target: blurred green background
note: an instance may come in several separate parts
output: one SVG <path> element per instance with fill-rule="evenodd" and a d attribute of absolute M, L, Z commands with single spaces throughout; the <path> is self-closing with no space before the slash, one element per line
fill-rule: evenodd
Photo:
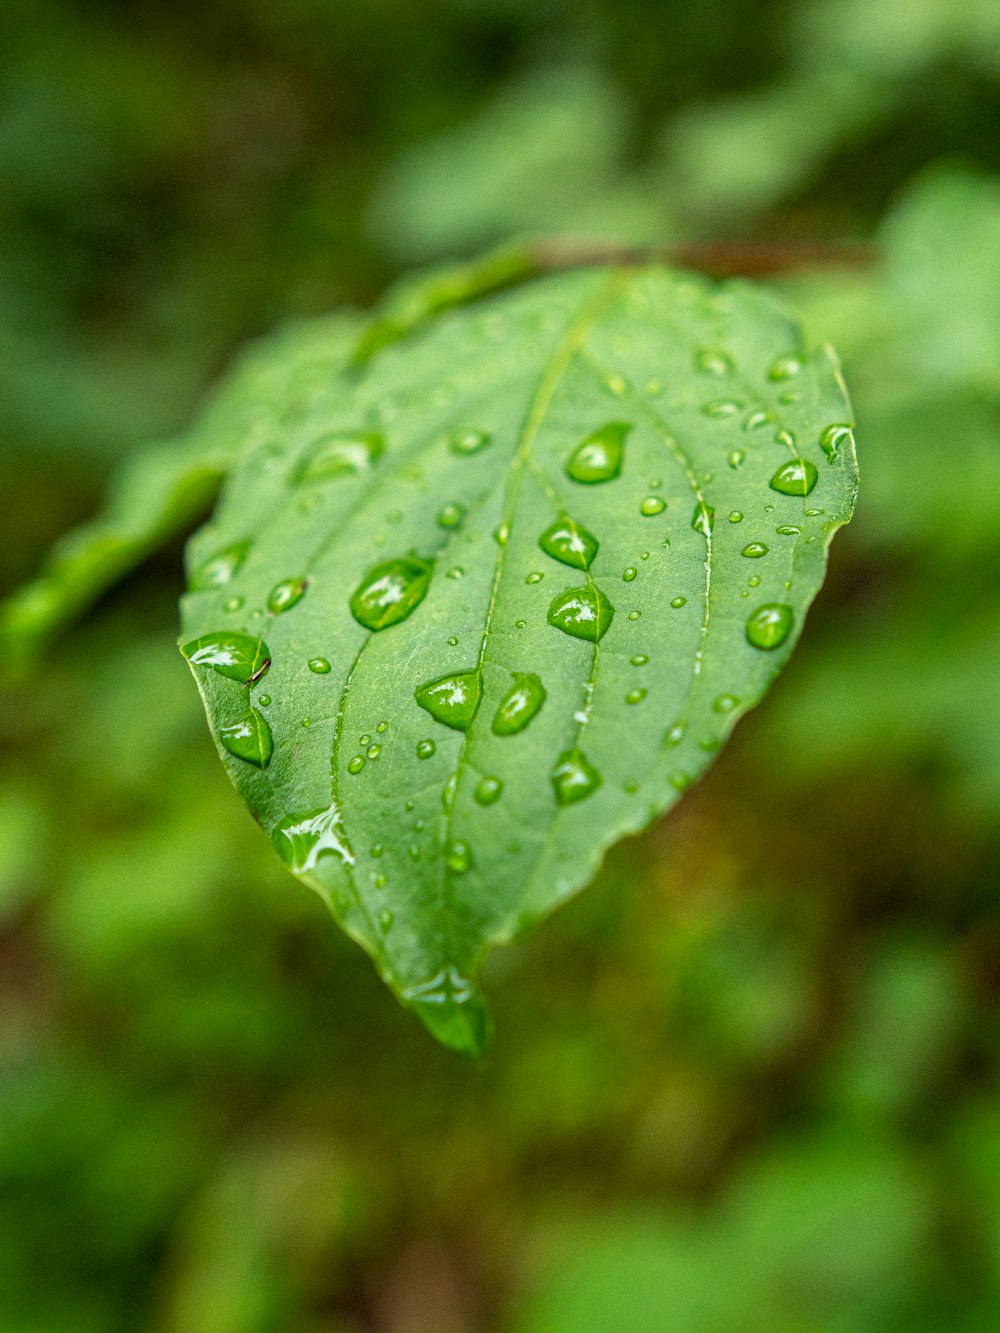
<path fill-rule="evenodd" d="M 373 300 L 397 273 L 529 232 L 693 248 L 720 242 L 777 270 L 770 279 L 841 352 L 857 413 L 863 491 L 797 655 L 765 704 L 742 724 L 713 771 L 658 828 L 616 850 L 593 888 L 489 968 L 499 1039 L 486 1067 L 471 1067 L 435 1048 L 311 897 L 287 876 L 227 785 L 174 639 L 180 544 L 150 562 L 59 643 L 31 682 L 5 681 L 0 700 L 0 1330 L 21 1333 L 990 1333 L 1000 1327 L 1000 14 L 996 0 L 409 0 L 6 0 L 0 10 L 0 423 L 4 520 L 0 582 L 7 589 L 35 570 L 50 540 L 96 507 L 107 471 L 132 444 L 181 431 L 238 346 L 276 323 Z"/>

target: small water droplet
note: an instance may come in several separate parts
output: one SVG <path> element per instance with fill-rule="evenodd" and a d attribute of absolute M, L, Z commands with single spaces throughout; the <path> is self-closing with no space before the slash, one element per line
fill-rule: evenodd
<path fill-rule="evenodd" d="M 242 541 L 223 548 L 205 561 L 190 575 L 188 586 L 190 591 L 200 591 L 220 587 L 229 582 L 243 563 L 251 547 L 251 541 Z"/>
<path fill-rule="evenodd" d="M 680 792 L 684 791 L 691 785 L 692 779 L 690 775 L 682 771 L 677 771 L 670 775 L 669 780 L 670 785 Z"/>
<path fill-rule="evenodd" d="M 728 419 L 738 414 L 742 409 L 743 404 L 739 401 L 734 399 L 720 399 L 702 405 L 702 414 L 713 419 Z"/>
<path fill-rule="evenodd" d="M 430 758 L 436 753 L 436 746 L 434 741 L 428 738 L 418 742 L 416 748 L 416 754 L 418 759 L 425 760 Z"/>
<path fill-rule="evenodd" d="M 539 676 L 533 673 L 514 673 L 512 684 L 498 706 L 492 722 L 493 734 L 504 736 L 516 734 L 524 730 L 540 710 L 546 699 L 547 693 Z"/>
<path fill-rule="evenodd" d="M 726 352 L 718 349 L 702 349 L 695 355 L 695 368 L 701 373 L 720 378 L 732 374 L 735 368 L 732 360 Z"/>
<path fill-rule="evenodd" d="M 331 666 L 328 660 L 322 657 L 316 657 L 308 661 L 308 667 L 311 672 L 318 674 L 326 674 L 330 672 Z"/>
<path fill-rule="evenodd" d="M 745 557 L 753 559 L 761 558 L 767 554 L 769 549 L 766 544 L 759 542 L 750 542 L 742 550 L 741 554 Z"/>
<path fill-rule="evenodd" d="M 453 808 L 457 790 L 458 778 L 458 774 L 456 770 L 448 778 L 442 789 L 441 797 L 442 805 L 445 811 L 449 811 Z"/>
<path fill-rule="evenodd" d="M 625 439 L 632 428 L 630 423 L 609 422 L 587 437 L 575 448 L 566 465 L 567 476 L 582 484 L 594 484 L 609 481 L 619 476 L 623 464 Z"/>
<path fill-rule="evenodd" d="M 442 507 L 437 516 L 437 524 L 445 529 L 453 529 L 460 524 L 466 512 L 465 507 L 457 502 L 448 502 Z"/>
<path fill-rule="evenodd" d="M 819 441 L 821 449 L 829 462 L 834 463 L 838 457 L 841 446 L 847 443 L 853 443 L 853 434 L 852 429 L 848 424 L 836 423 L 827 426 L 821 433 Z"/>
<path fill-rule="evenodd" d="M 746 432 L 751 433 L 769 424 L 773 421 L 773 415 L 769 410 L 757 408 L 748 413 L 743 423 L 743 428 Z"/>
<path fill-rule="evenodd" d="M 381 734 L 385 732 L 388 728 L 389 724 L 387 720 L 382 720 L 377 724 L 376 728 L 376 732 Z"/>
<path fill-rule="evenodd" d="M 472 721 L 479 704 L 481 693 L 481 678 L 478 669 L 466 672 L 453 674 L 422 684 L 415 692 L 416 702 L 436 720 L 453 729 L 465 731 Z"/>
<path fill-rule="evenodd" d="M 691 526 L 693 530 L 709 539 L 714 526 L 715 509 L 704 501 L 699 501 L 695 506 L 691 521 Z"/>
<path fill-rule="evenodd" d="M 371 877 L 373 886 L 376 889 L 384 889 L 388 883 L 387 876 L 383 873 L 379 873 L 373 872 Z"/>
<path fill-rule="evenodd" d="M 730 712 L 739 705 L 739 699 L 734 695 L 727 693 L 723 693 L 716 697 L 712 705 L 714 711 L 723 714 Z"/>
<path fill-rule="evenodd" d="M 744 450 L 734 449 L 727 456 L 727 462 L 730 468 L 735 469 L 739 468 L 745 460 L 745 454 Z"/>
<path fill-rule="evenodd" d="M 604 383 L 609 392 L 616 396 L 623 396 L 628 392 L 631 386 L 627 378 L 617 373 L 613 373 L 606 376 Z"/>
<path fill-rule="evenodd" d="M 626 694 L 625 699 L 626 704 L 631 705 L 636 705 L 642 702 L 647 696 L 647 690 L 639 688 L 631 690 Z"/>
<path fill-rule="evenodd" d="M 393 913 L 387 910 L 380 913 L 378 919 L 380 929 L 383 935 L 387 935 L 391 930 L 394 920 Z"/>
<path fill-rule="evenodd" d="M 359 739 L 359 744 L 362 746 L 367 746 L 371 741 L 371 736 L 368 734 L 362 734 Z"/>
<path fill-rule="evenodd" d="M 585 587 L 568 589 L 553 599 L 547 614 L 548 622 L 568 635 L 593 642 L 600 640 L 610 626 L 614 615 L 614 608 L 603 592 L 592 584 Z"/>
<path fill-rule="evenodd" d="M 447 847 L 444 858 L 447 868 L 455 874 L 465 874 L 471 868 L 473 859 L 469 844 L 462 840 L 453 840 Z"/>
<path fill-rule="evenodd" d="M 502 794 L 504 784 L 500 778 L 492 775 L 487 775 L 482 778 L 475 789 L 474 798 L 477 803 L 483 806 L 489 806 L 499 800 Z"/>
<path fill-rule="evenodd" d="M 467 429 L 456 432 L 449 438 L 449 447 L 452 452 L 461 456 L 468 456 L 476 454 L 488 447 L 493 437 L 488 432 L 474 429 Z"/>
<path fill-rule="evenodd" d="M 350 612 L 360 624 L 373 631 L 379 631 L 405 620 L 424 598 L 429 588 L 432 570 L 430 562 L 411 557 L 384 562 L 370 568 L 350 599 Z"/>
<path fill-rule="evenodd" d="M 810 493 L 816 485 L 818 474 L 815 465 L 809 460 L 796 458 L 783 465 L 772 476 L 769 483 L 771 489 L 785 495 L 794 496 L 804 496 Z"/>
<path fill-rule="evenodd" d="M 459 641 L 457 636 L 451 635 L 446 641 L 449 646 L 457 646 Z"/>
<path fill-rule="evenodd" d="M 747 641 L 753 646 L 759 649 L 770 650 L 778 647 L 784 643 L 792 629 L 794 617 L 791 608 L 785 604 L 767 603 L 757 608 L 747 620 L 745 630 Z"/>
<path fill-rule="evenodd" d="M 768 377 L 772 382 L 785 381 L 795 377 L 802 371 L 803 363 L 799 357 L 791 354 L 786 354 L 775 359 L 771 364 L 768 370 Z"/>
<path fill-rule="evenodd" d="M 630 566 L 625 569 L 622 576 L 625 582 L 629 582 L 634 581 L 638 572 L 636 568 Z"/>
<path fill-rule="evenodd" d="M 733 510 L 728 516 L 728 521 L 731 523 L 737 523 L 743 520 L 744 515 L 741 511 Z"/>
<path fill-rule="evenodd" d="M 377 759 L 381 753 L 382 746 L 376 743 L 371 745 L 370 745 L 366 752 L 367 758 L 370 760 L 377 760 Z"/>
<path fill-rule="evenodd" d="M 319 482 L 358 475 L 372 468 L 384 451 L 384 439 L 380 434 L 364 431 L 347 431 L 325 435 L 313 444 L 293 475 L 293 480 L 299 483 Z"/>
<path fill-rule="evenodd" d="M 541 572 L 536 571 L 531 573 L 526 577 L 525 582 L 530 585 L 536 584 L 543 580 L 544 574 Z"/>
<path fill-rule="evenodd" d="M 805 511 L 805 517 L 814 517 L 822 515 L 825 511 L 821 508 L 807 508 Z"/>
<path fill-rule="evenodd" d="M 267 694 L 263 694 L 258 697 L 257 701 L 260 706 L 267 707 L 271 702 L 271 696 Z"/>
<path fill-rule="evenodd" d="M 353 775 L 359 774 L 364 768 L 366 764 L 366 760 L 363 755 L 357 754 L 351 758 L 347 765 L 348 772 Z"/>
<path fill-rule="evenodd" d="M 628 620 L 633 621 L 637 621 L 641 616 L 641 611 L 637 610 L 634 610 L 628 613 Z"/>
<path fill-rule="evenodd" d="M 669 748 L 673 748 L 680 743 L 686 732 L 686 724 L 680 721 L 673 724 L 668 730 L 664 738 L 664 744 Z"/>
<path fill-rule="evenodd" d="M 591 532 L 568 516 L 564 515 L 543 532 L 538 540 L 539 546 L 545 553 L 564 564 L 584 570 L 589 568 L 599 548 L 599 543 Z"/>
<path fill-rule="evenodd" d="M 671 607 L 678 609 L 686 605 L 687 599 L 683 596 L 675 596 L 670 603 Z"/>
<path fill-rule="evenodd" d="M 601 784 L 601 776 L 580 749 L 574 748 L 561 753 L 551 774 L 551 781 L 558 804 L 564 806 L 577 803 L 590 796 Z"/>
<path fill-rule="evenodd" d="M 223 610 L 230 613 L 234 613 L 243 607 L 245 600 L 242 596 L 235 596 L 228 599 L 223 605 Z"/>
<path fill-rule="evenodd" d="M 446 577 L 452 580 L 460 580 L 464 575 L 465 571 L 463 567 L 457 566 L 449 568 L 446 572 Z"/>
<path fill-rule="evenodd" d="M 421 859 L 421 853 L 419 845 L 415 844 L 410 844 L 408 848 L 408 854 L 411 860 L 418 861 Z"/>
<path fill-rule="evenodd" d="M 755 588 L 760 586 L 762 581 L 760 575 L 753 575 L 748 580 L 748 585 Z"/>
<path fill-rule="evenodd" d="M 384 846 L 380 843 L 374 843 L 370 849 L 370 856 L 376 859 L 380 858 L 384 853 Z"/>
<path fill-rule="evenodd" d="M 648 656 L 644 654 L 637 654 L 630 659 L 630 663 L 634 666 L 641 666 L 647 664 L 649 660 Z"/>
<path fill-rule="evenodd" d="M 228 753 L 263 770 L 269 763 L 273 749 L 272 735 L 267 721 L 257 709 L 251 708 L 243 717 L 218 729 L 219 742 Z"/>
<path fill-rule="evenodd" d="M 270 663 L 270 654 L 266 644 L 258 638 L 238 633 L 219 632 L 203 636 L 184 645 L 181 650 L 184 657 L 194 666 L 211 669 L 219 674 L 245 684 L 254 682 L 260 678 Z"/>
<path fill-rule="evenodd" d="M 784 536 L 795 536 L 800 534 L 801 530 L 798 526 L 792 525 L 781 525 L 775 528 L 776 534 Z"/>
<path fill-rule="evenodd" d="M 647 496 L 640 503 L 640 511 L 643 516 L 655 516 L 663 512 L 667 507 L 666 501 L 660 496 Z"/>

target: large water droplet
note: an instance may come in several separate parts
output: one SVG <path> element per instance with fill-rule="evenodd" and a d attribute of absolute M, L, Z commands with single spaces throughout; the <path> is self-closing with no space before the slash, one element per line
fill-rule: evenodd
<path fill-rule="evenodd" d="M 259 639 L 237 633 L 220 632 L 203 636 L 184 645 L 181 650 L 185 658 L 194 666 L 210 668 L 220 674 L 245 684 L 260 677 L 270 662 L 270 655 L 266 644 Z"/>
<path fill-rule="evenodd" d="M 366 760 L 363 755 L 357 754 L 350 759 L 347 765 L 348 772 L 353 775 L 357 775 L 363 770 L 366 765 Z"/>
<path fill-rule="evenodd" d="M 330 672 L 331 666 L 327 659 L 319 657 L 308 660 L 308 667 L 311 672 L 318 674 L 326 674 Z"/>
<path fill-rule="evenodd" d="M 835 462 L 838 456 L 842 445 L 853 441 L 853 435 L 852 428 L 846 424 L 830 424 L 821 433 L 819 443 L 824 454 L 831 463 Z"/>
<path fill-rule="evenodd" d="M 511 735 L 522 731 L 532 720 L 545 702 L 547 694 L 540 678 L 534 673 L 515 673 L 513 683 L 498 706 L 492 722 L 492 731 L 497 735 Z"/>
<path fill-rule="evenodd" d="M 471 868 L 473 859 L 469 844 L 462 840 L 453 840 L 447 847 L 444 858 L 447 868 L 456 874 L 464 874 Z"/>
<path fill-rule="evenodd" d="M 593 642 L 598 641 L 609 628 L 614 615 L 614 608 L 602 591 L 592 584 L 581 588 L 569 589 L 558 595 L 550 605 L 547 616 L 549 623 L 569 635 Z"/>
<path fill-rule="evenodd" d="M 228 546 L 218 551 L 198 567 L 191 575 L 188 586 L 191 591 L 199 591 L 223 586 L 231 580 L 245 559 L 251 545 L 251 541 L 243 541 Z"/>
<path fill-rule="evenodd" d="M 561 753 L 550 777 L 558 804 L 563 806 L 573 804 L 583 800 L 593 793 L 600 785 L 602 780 L 600 775 L 580 749 L 575 748 Z"/>
<path fill-rule="evenodd" d="M 360 624 L 373 631 L 378 631 L 405 620 L 425 597 L 429 587 L 432 571 L 432 563 L 412 557 L 377 564 L 367 572 L 350 600 L 350 612 Z"/>
<path fill-rule="evenodd" d="M 417 743 L 416 752 L 418 759 L 425 760 L 433 757 L 436 751 L 436 746 L 433 740 L 428 738 Z"/>
<path fill-rule="evenodd" d="M 479 704 L 481 693 L 481 677 L 477 669 L 468 672 L 452 674 L 424 684 L 415 691 L 416 702 L 436 720 L 453 729 L 465 731 L 472 721 Z"/>
<path fill-rule="evenodd" d="M 302 874 L 311 871 L 323 855 L 332 854 L 349 867 L 354 865 L 354 859 L 340 825 L 339 808 L 334 804 L 327 809 L 311 814 L 293 816 L 279 824 L 271 838 L 279 854 L 295 874 Z"/>
<path fill-rule="evenodd" d="M 609 422 L 587 437 L 576 447 L 566 465 L 566 472 L 572 480 L 585 484 L 593 484 L 609 481 L 619 476 L 623 463 L 625 439 L 632 428 L 630 423 Z"/>
<path fill-rule="evenodd" d="M 715 508 L 704 501 L 699 501 L 694 508 L 691 523 L 693 530 L 706 537 L 710 537 L 714 526 Z"/>
<path fill-rule="evenodd" d="M 289 578 L 277 584 L 270 592 L 267 602 L 268 609 L 273 613 L 278 614 L 290 609 L 302 598 L 307 588 L 307 580 L 300 578 Z"/>
<path fill-rule="evenodd" d="M 449 440 L 449 446 L 451 451 L 461 456 L 468 456 L 473 455 L 488 447 L 492 439 L 489 433 L 481 430 L 467 429 L 456 432 Z"/>
<path fill-rule="evenodd" d="M 753 559 L 760 558 L 766 555 L 769 549 L 764 543 L 758 542 L 751 542 L 743 548 L 741 554 L 745 557 Z"/>
<path fill-rule="evenodd" d="M 294 480 L 298 482 L 318 482 L 358 475 L 370 469 L 384 452 L 385 444 L 384 439 L 380 434 L 366 431 L 339 431 L 323 437 L 314 444 L 296 470 Z"/>
<path fill-rule="evenodd" d="M 637 576 L 638 571 L 637 571 L 636 567 L 630 566 L 624 570 L 622 577 L 624 582 L 633 582 Z"/>
<path fill-rule="evenodd" d="M 804 496 L 810 493 L 816 484 L 818 476 L 817 469 L 811 461 L 801 458 L 796 458 L 788 462 L 778 469 L 771 478 L 769 484 L 772 489 L 782 494 L 792 496 Z"/>
<path fill-rule="evenodd" d="M 747 640 L 754 647 L 766 650 L 777 648 L 786 640 L 792 628 L 794 618 L 792 609 L 784 604 L 770 603 L 759 606 L 747 620 L 745 630 Z"/>
<path fill-rule="evenodd" d="M 598 541 L 591 532 L 568 516 L 564 515 L 543 532 L 538 540 L 539 547 L 547 554 L 566 565 L 584 570 L 589 568 L 599 549 Z"/>
<path fill-rule="evenodd" d="M 272 755 L 273 745 L 270 728 L 264 716 L 256 709 L 251 708 L 245 716 L 234 722 L 219 728 L 218 737 L 223 748 L 236 757 L 261 769 L 267 766 Z"/>
<path fill-rule="evenodd" d="M 482 806 L 490 806 L 500 799 L 503 791 L 503 781 L 498 777 L 491 775 L 486 775 L 481 779 L 476 788 L 474 794 L 475 801 Z"/>

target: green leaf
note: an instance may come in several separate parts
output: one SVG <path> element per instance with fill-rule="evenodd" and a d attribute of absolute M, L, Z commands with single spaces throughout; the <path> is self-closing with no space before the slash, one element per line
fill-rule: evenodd
<path fill-rule="evenodd" d="M 851 514 L 857 481 L 850 411 L 832 352 L 807 350 L 796 324 L 767 297 L 742 282 L 716 287 L 689 274 L 656 268 L 566 272 L 434 317 L 400 340 L 284 404 L 281 427 L 237 461 L 214 519 L 191 543 L 192 586 L 183 603 L 183 642 L 228 773 L 292 870 L 321 894 L 342 926 L 369 952 L 387 983 L 442 1042 L 469 1055 L 482 1051 L 489 1029 L 476 974 L 489 947 L 514 938 L 590 881 L 607 847 L 658 817 L 709 764 L 738 717 L 761 697 L 790 652 L 823 577 L 830 538 Z M 204 644 L 230 642 L 220 665 Z"/>

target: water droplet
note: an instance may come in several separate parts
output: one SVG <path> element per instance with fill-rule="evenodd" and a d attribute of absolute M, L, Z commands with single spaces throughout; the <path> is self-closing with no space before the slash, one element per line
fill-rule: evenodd
<path fill-rule="evenodd" d="M 383 873 L 377 873 L 373 872 L 371 877 L 373 886 L 376 889 L 384 889 L 387 884 L 387 876 Z"/>
<path fill-rule="evenodd" d="M 675 596 L 670 603 L 671 607 L 678 609 L 686 605 L 687 598 L 683 596 Z"/>
<path fill-rule="evenodd" d="M 730 452 L 727 456 L 727 462 L 730 468 L 735 469 L 739 468 L 745 460 L 745 451 L 736 449 Z"/>
<path fill-rule="evenodd" d="M 668 780 L 671 786 L 679 792 L 683 792 L 691 785 L 692 779 L 690 775 L 682 771 L 677 771 L 670 775 Z"/>
<path fill-rule="evenodd" d="M 726 419 L 737 415 L 741 410 L 743 405 L 740 401 L 732 399 L 721 399 L 704 404 L 701 409 L 704 416 L 714 419 Z"/>
<path fill-rule="evenodd" d="M 670 727 L 665 736 L 664 743 L 668 748 L 673 748 L 677 746 L 684 737 L 686 730 L 686 725 L 682 722 L 677 722 Z"/>
<path fill-rule="evenodd" d="M 223 586 L 231 580 L 244 561 L 251 546 L 251 541 L 242 541 L 221 549 L 203 563 L 191 574 L 188 585 L 190 591 L 200 591 Z"/>
<path fill-rule="evenodd" d="M 594 484 L 608 481 L 618 477 L 623 464 L 625 439 L 632 428 L 630 423 L 609 422 L 582 441 L 573 452 L 566 465 L 566 472 L 571 479 L 583 484 Z"/>
<path fill-rule="evenodd" d="M 474 798 L 477 803 L 483 806 L 492 805 L 501 798 L 504 784 L 499 777 L 488 775 L 482 778 L 475 789 Z"/>
<path fill-rule="evenodd" d="M 625 582 L 632 582 L 637 576 L 637 568 L 629 566 L 625 569 L 622 576 Z"/>
<path fill-rule="evenodd" d="M 846 443 L 853 443 L 853 435 L 852 428 L 846 424 L 830 424 L 821 433 L 819 441 L 823 453 L 831 463 L 836 462 L 841 446 Z"/>
<path fill-rule="evenodd" d="M 634 666 L 641 666 L 647 664 L 649 660 L 648 656 L 644 654 L 637 654 L 630 659 L 631 664 Z"/>
<path fill-rule="evenodd" d="M 792 610 L 788 605 L 776 603 L 767 603 L 757 608 L 747 620 L 745 631 L 748 642 L 754 647 L 767 650 L 776 648 L 785 642 L 792 628 L 794 618 Z"/>
<path fill-rule="evenodd" d="M 799 374 L 803 367 L 802 361 L 795 355 L 788 354 L 779 357 L 774 360 L 768 370 L 768 378 L 772 381 L 785 381 L 793 378 Z"/>
<path fill-rule="evenodd" d="M 742 550 L 741 554 L 745 557 L 753 559 L 760 558 L 766 555 L 769 549 L 764 543 L 758 542 L 750 542 Z"/>
<path fill-rule="evenodd" d="M 468 844 L 462 840 L 453 840 L 447 847 L 444 858 L 447 868 L 456 874 L 463 874 L 468 872 L 472 865 L 472 853 Z"/>
<path fill-rule="evenodd" d="M 377 724 L 376 728 L 376 732 L 381 734 L 385 732 L 388 728 L 389 724 L 387 720 L 382 720 Z"/>
<path fill-rule="evenodd" d="M 430 758 L 436 753 L 436 746 L 434 741 L 428 738 L 417 743 L 416 752 L 418 759 L 425 760 Z"/>
<path fill-rule="evenodd" d="M 742 512 L 737 510 L 732 510 L 728 516 L 728 521 L 731 523 L 737 523 L 743 520 L 744 516 Z"/>
<path fill-rule="evenodd" d="M 370 469 L 378 460 L 384 451 L 384 439 L 380 434 L 364 431 L 353 432 L 349 431 L 326 435 L 312 445 L 306 456 L 295 471 L 294 480 L 298 482 L 318 482 L 358 475 Z"/>
<path fill-rule="evenodd" d="M 584 570 L 589 568 L 599 548 L 599 543 L 592 533 L 569 517 L 564 515 L 543 532 L 538 540 L 539 546 L 545 553 L 564 564 Z"/>
<path fill-rule="evenodd" d="M 457 502 L 448 502 L 442 507 L 437 516 L 438 525 L 446 529 L 453 529 L 461 522 L 466 512 L 465 507 Z"/>
<path fill-rule="evenodd" d="M 331 666 L 327 659 L 321 657 L 317 657 L 309 660 L 308 665 L 309 670 L 317 674 L 326 674 L 330 672 Z"/>
<path fill-rule="evenodd" d="M 446 642 L 450 646 L 457 646 L 458 642 L 459 642 L 458 637 L 453 635 L 448 638 Z"/>
<path fill-rule="evenodd" d="M 647 496 L 640 502 L 640 511 L 643 516 L 655 516 L 663 512 L 668 507 L 666 502 L 661 496 Z"/>
<path fill-rule="evenodd" d="M 571 636 L 595 642 L 601 638 L 610 626 L 614 615 L 614 608 L 603 592 L 593 585 L 580 588 L 568 589 L 554 599 L 549 608 L 547 618 L 550 624 Z"/>
<path fill-rule="evenodd" d="M 492 732 L 497 735 L 512 735 L 521 732 L 534 718 L 546 700 L 547 694 L 539 676 L 533 673 L 513 673 L 514 682 L 499 704 L 492 722 Z"/>
<path fill-rule="evenodd" d="M 359 744 L 363 746 L 367 746 L 371 741 L 371 736 L 368 734 L 362 734 L 359 739 Z"/>
<path fill-rule="evenodd" d="M 641 616 L 641 611 L 637 610 L 632 610 L 634 611 L 629 612 L 627 617 L 630 621 L 634 621 L 638 620 Z"/>
<path fill-rule="evenodd" d="M 631 690 L 626 694 L 625 699 L 626 704 L 631 705 L 636 705 L 642 702 L 647 696 L 647 690 L 639 688 Z"/>
<path fill-rule="evenodd" d="M 794 536 L 799 535 L 801 531 L 800 527 L 793 525 L 781 525 L 775 528 L 776 534 L 784 536 Z"/>
<path fill-rule="evenodd" d="M 493 437 L 488 432 L 472 429 L 465 429 L 457 432 L 449 438 L 449 447 L 452 452 L 461 456 L 468 456 L 476 454 L 488 447 Z"/>
<path fill-rule="evenodd" d="M 354 865 L 354 858 L 344 836 L 340 823 L 339 808 L 334 804 L 327 809 L 304 815 L 294 815 L 279 824 L 272 835 L 272 842 L 284 862 L 298 875 L 312 871 L 321 857 L 328 854 L 334 855 L 347 866 Z"/>
<path fill-rule="evenodd" d="M 536 584 L 543 580 L 544 574 L 541 572 L 536 571 L 529 574 L 526 578 L 525 583 L 531 585 Z"/>
<path fill-rule="evenodd" d="M 379 913 L 378 921 L 380 929 L 383 935 L 387 935 L 391 930 L 394 920 L 393 913 L 387 910 Z"/>
<path fill-rule="evenodd" d="M 266 644 L 259 639 L 244 634 L 220 632 L 207 635 L 185 644 L 181 650 L 185 658 L 194 666 L 210 668 L 219 674 L 245 684 L 258 680 L 270 663 L 270 655 Z"/>
<path fill-rule="evenodd" d="M 421 852 L 418 844 L 411 844 L 408 848 L 408 854 L 413 861 L 419 861 L 421 857 Z"/>
<path fill-rule="evenodd" d="M 257 701 L 260 706 L 267 707 L 271 702 L 271 696 L 267 694 L 263 694 L 258 697 Z"/>
<path fill-rule="evenodd" d="M 756 409 L 748 413 L 743 423 L 743 428 L 746 432 L 751 433 L 769 424 L 773 421 L 773 415 L 769 410 L 763 409 Z"/>
<path fill-rule="evenodd" d="M 565 806 L 579 802 L 588 797 L 600 786 L 602 780 L 600 775 L 581 750 L 575 748 L 564 752 L 559 756 L 550 778 L 558 804 Z"/>
<path fill-rule="evenodd" d="M 414 558 L 403 558 L 374 565 L 364 577 L 350 600 L 350 612 L 360 624 L 373 631 L 378 631 L 405 620 L 425 597 L 429 587 L 433 567 L 429 562 Z"/>
<path fill-rule="evenodd" d="M 806 517 L 814 517 L 822 515 L 825 511 L 821 508 L 806 508 L 805 513 Z"/>
<path fill-rule="evenodd" d="M 771 489 L 785 495 L 794 496 L 804 496 L 810 493 L 816 484 L 818 477 L 817 469 L 811 461 L 797 457 L 780 467 L 771 478 L 769 484 Z"/>
<path fill-rule="evenodd" d="M 377 759 L 381 753 L 382 746 L 376 743 L 371 745 L 370 745 L 366 752 L 367 758 L 370 760 L 377 760 Z"/>
<path fill-rule="evenodd" d="M 380 858 L 384 853 L 384 846 L 380 843 L 374 843 L 370 849 L 370 856 L 376 859 Z"/>
<path fill-rule="evenodd" d="M 694 530 L 707 538 L 711 535 L 714 525 L 715 509 L 704 501 L 699 501 L 695 506 L 692 517 L 691 526 Z"/>
<path fill-rule="evenodd" d="M 234 596 L 226 601 L 223 605 L 223 610 L 230 613 L 234 613 L 243 607 L 245 600 L 242 596 Z"/>
<path fill-rule="evenodd" d="M 699 372 L 719 378 L 733 373 L 735 368 L 732 360 L 726 352 L 718 349 L 702 349 L 695 355 L 695 367 Z"/>
<path fill-rule="evenodd" d="M 479 704 L 481 693 L 481 678 L 478 669 L 466 672 L 453 674 L 422 684 L 415 692 L 416 702 L 436 720 L 453 729 L 465 731 L 472 721 Z"/>
<path fill-rule="evenodd" d="M 464 575 L 464 568 L 459 566 L 449 568 L 446 572 L 446 577 L 452 580 L 460 580 Z"/>
<path fill-rule="evenodd" d="M 351 758 L 347 765 L 348 772 L 353 775 L 359 774 L 364 768 L 366 764 L 366 760 L 363 755 L 357 754 Z"/>
<path fill-rule="evenodd" d="M 262 769 L 269 763 L 273 749 L 272 735 L 267 721 L 257 709 L 251 708 L 245 716 L 236 721 L 221 727 L 218 732 L 219 741 L 226 751 L 240 759 Z"/>
<path fill-rule="evenodd" d="M 457 790 L 458 778 L 458 774 L 456 770 L 449 777 L 444 785 L 441 795 L 442 805 L 445 811 L 450 811 L 453 807 Z"/>
<path fill-rule="evenodd" d="M 748 585 L 751 587 L 759 587 L 762 581 L 760 575 L 753 575 L 748 580 Z"/>
<path fill-rule="evenodd" d="M 734 695 L 727 693 L 723 693 L 716 697 L 712 705 L 714 711 L 723 714 L 730 712 L 739 705 L 739 699 Z"/>

